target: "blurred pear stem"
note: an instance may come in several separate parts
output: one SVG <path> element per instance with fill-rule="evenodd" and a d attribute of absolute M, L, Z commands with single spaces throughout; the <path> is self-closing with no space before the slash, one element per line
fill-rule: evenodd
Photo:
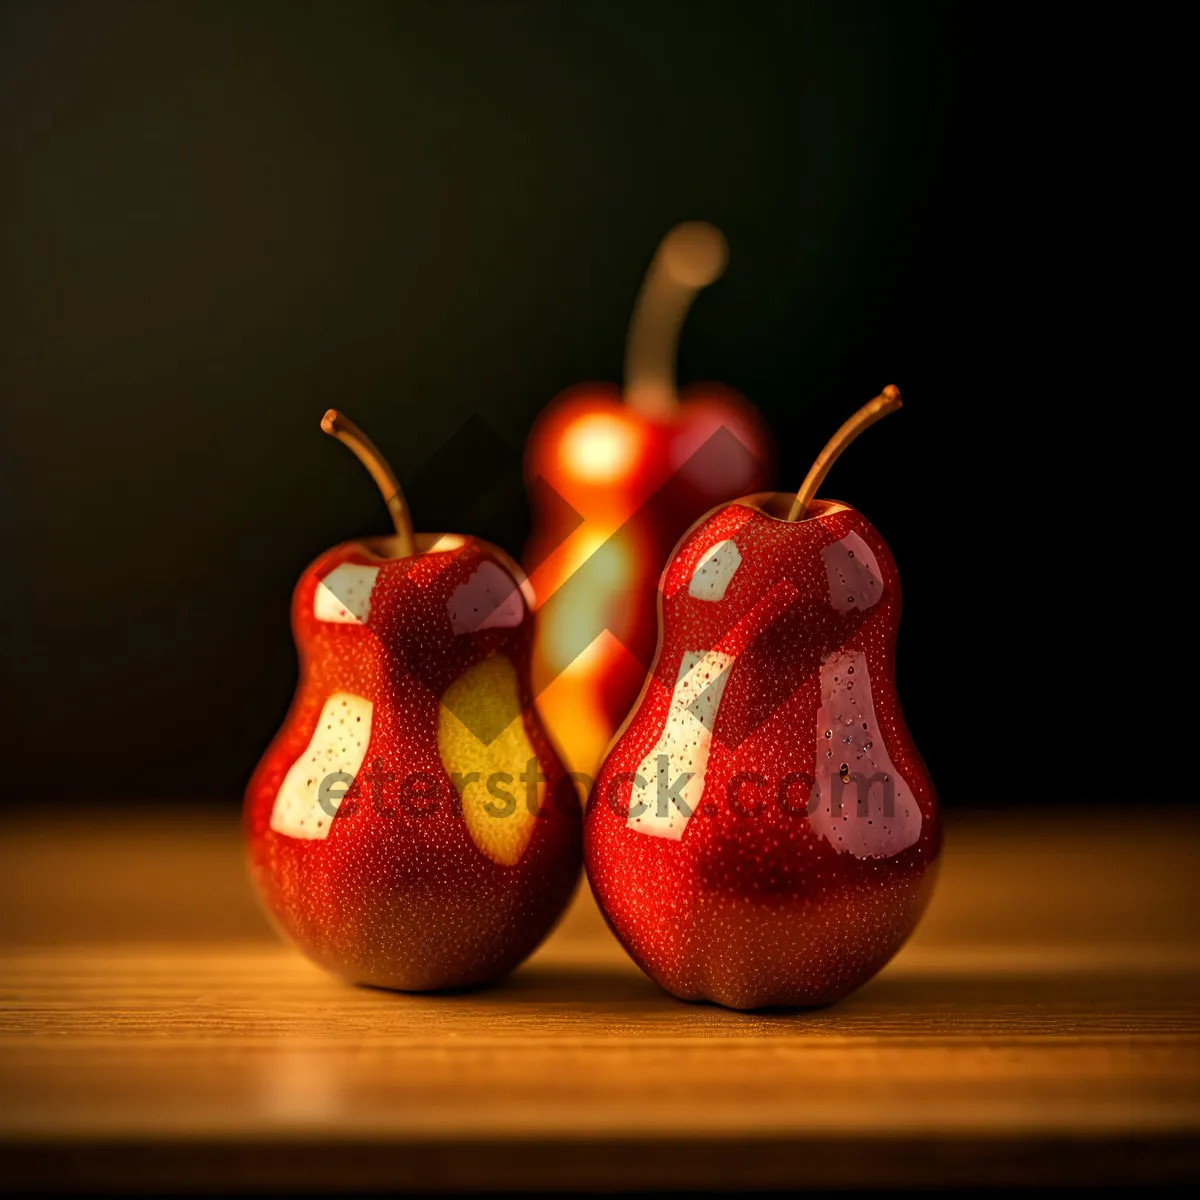
<path fill-rule="evenodd" d="M 795 522 L 804 515 L 833 464 L 854 440 L 864 431 L 883 417 L 901 407 L 902 401 L 898 388 L 889 384 L 882 393 L 856 411 L 837 431 L 825 446 L 808 472 L 798 492 L 787 519 Z"/>
<path fill-rule="evenodd" d="M 408 557 L 415 552 L 413 528 L 410 514 L 397 478 L 384 457 L 367 435 L 350 419 L 335 409 L 328 409 L 321 421 L 321 427 L 324 432 L 334 437 L 350 449 L 370 474 L 384 498 L 395 528 L 401 557 Z"/>
<path fill-rule="evenodd" d="M 647 418 L 658 419 L 669 418 L 676 404 L 676 360 L 681 327 L 699 291 L 720 277 L 728 259 L 728 246 L 722 233 L 708 222 L 692 221 L 674 227 L 661 242 L 648 271 L 635 304 L 628 335 L 625 366 L 625 400 L 631 408 Z"/>

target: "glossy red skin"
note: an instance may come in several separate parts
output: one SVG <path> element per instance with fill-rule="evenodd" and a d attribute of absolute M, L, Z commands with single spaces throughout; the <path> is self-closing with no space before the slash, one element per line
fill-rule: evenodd
<path fill-rule="evenodd" d="M 631 411 L 616 385 L 588 384 L 565 391 L 541 413 L 526 444 L 525 475 L 530 488 L 533 527 L 523 560 L 530 574 L 575 528 L 572 510 L 588 521 L 620 513 L 637 558 L 637 571 L 627 587 L 612 596 L 610 629 L 633 655 L 612 660 L 600 687 L 606 711 L 614 725 L 623 719 L 645 680 L 643 665 L 651 661 L 657 637 L 657 582 L 663 564 L 687 526 L 715 504 L 767 487 L 774 459 L 768 432 L 758 412 L 739 394 L 719 384 L 697 384 L 681 389 L 679 403 L 670 420 L 656 420 Z M 638 424 L 643 435 L 640 451 L 628 462 L 624 477 L 615 483 L 598 483 L 573 478 L 560 461 L 559 448 L 572 421 L 590 413 L 611 413 Z M 748 459 L 734 463 L 724 476 L 707 461 L 687 462 L 723 426 L 748 450 Z M 538 480 L 548 484 L 570 508 L 539 489 Z M 654 502 L 664 496 L 663 485 L 671 485 L 670 502 Z"/>
<path fill-rule="evenodd" d="M 894 560 L 879 534 L 858 512 L 817 501 L 820 514 L 802 522 L 781 521 L 752 506 L 755 499 L 715 509 L 686 535 L 662 576 L 662 638 L 653 673 L 608 755 L 589 800 L 585 820 L 585 864 L 596 898 L 617 937 L 646 973 L 682 999 L 711 999 L 732 1008 L 821 1005 L 839 999 L 874 975 L 902 946 L 926 906 L 935 877 L 942 832 L 932 782 L 903 720 L 894 684 L 894 653 L 900 609 L 900 584 Z M 860 651 L 866 658 L 879 738 L 921 813 L 920 835 L 912 845 L 884 857 L 858 857 L 817 834 L 807 814 L 808 789 L 800 783 L 780 805 L 771 792 L 749 787 L 730 804 L 728 783 L 738 771 L 758 771 L 774 782 L 790 771 L 816 777 L 821 663 L 841 651 Z M 796 589 L 789 606 L 732 665 L 716 718 L 701 803 L 677 842 L 629 828 L 625 816 L 633 787 L 616 775 L 635 770 L 659 739 L 683 652 L 707 649 L 782 580 Z M 870 609 L 836 613 L 820 551 L 853 531 L 871 547 L 882 578 L 882 594 Z M 720 602 L 698 600 L 688 595 L 688 581 L 697 562 L 723 537 L 735 540 L 743 559 Z M 851 820 L 859 820 L 851 787 L 846 794 Z"/>
<path fill-rule="evenodd" d="M 244 817 L 251 873 L 261 901 L 277 926 L 315 962 L 350 981 L 403 990 L 426 990 L 473 984 L 496 978 L 522 961 L 544 938 L 570 899 L 581 869 L 579 801 L 537 718 L 528 690 L 532 616 L 524 603 L 521 625 L 454 635 L 446 611 L 447 598 L 482 562 L 493 561 L 511 575 L 507 558 L 486 543 L 468 538 L 459 550 L 382 560 L 364 543 L 346 543 L 325 553 L 304 572 L 293 593 L 292 624 L 300 662 L 300 682 L 284 725 L 258 766 L 247 788 Z M 521 683 L 524 727 L 547 777 L 546 794 L 529 843 L 514 867 L 501 866 L 481 852 L 468 833 L 456 791 L 442 764 L 437 745 L 438 697 L 468 668 L 497 650 L 511 657 Z M 282 780 L 309 743 L 325 699 L 342 689 L 371 698 L 376 711 L 363 767 L 341 804 L 358 801 L 352 815 L 338 814 L 325 840 L 295 839 L 270 829 L 271 812 Z M 321 622 L 312 611 L 318 581 L 344 561 L 381 567 L 366 625 Z M 376 760 L 400 782 L 412 771 L 427 772 L 438 781 L 431 797 L 404 796 L 394 783 L 376 806 L 362 777 Z"/>

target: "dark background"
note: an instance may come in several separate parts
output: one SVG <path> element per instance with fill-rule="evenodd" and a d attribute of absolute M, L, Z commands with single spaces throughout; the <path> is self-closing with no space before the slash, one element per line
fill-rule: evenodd
<path fill-rule="evenodd" d="M 716 221 L 732 244 L 728 275 L 698 301 L 683 337 L 680 378 L 724 380 L 757 402 L 778 435 L 781 485 L 794 488 L 827 435 L 858 405 L 895 381 L 907 404 L 856 444 L 822 490 L 862 508 L 892 546 L 906 584 L 898 679 L 909 722 L 948 806 L 1194 797 L 1186 762 L 1191 728 L 1194 383 L 1180 361 L 1192 336 L 1184 73 L 1172 61 L 1183 34 L 1152 8 L 1048 14 L 1042 6 L 856 3 L 593 3 L 5 4 L 0 36 L 3 286 L 4 762 L 16 798 L 208 798 L 232 803 L 284 713 L 296 672 L 285 612 L 296 574 L 324 546 L 388 524 L 367 476 L 316 428 L 326 406 L 344 406 L 392 456 L 422 528 L 464 527 L 521 550 L 523 515 L 469 513 L 486 471 L 511 471 L 533 416 L 566 385 L 619 377 L 628 311 L 659 236 L 685 217 Z M 492 430 L 493 462 L 468 453 L 453 499 L 427 466 L 473 416 Z"/>

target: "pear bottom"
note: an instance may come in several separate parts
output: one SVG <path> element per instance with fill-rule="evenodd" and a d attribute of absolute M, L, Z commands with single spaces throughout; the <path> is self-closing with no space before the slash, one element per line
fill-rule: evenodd
<path fill-rule="evenodd" d="M 711 1001 L 737 1011 L 776 1007 L 813 1008 L 831 1004 L 865 984 L 895 956 L 918 924 L 935 887 L 939 862 L 934 862 L 880 885 L 862 883 L 791 902 L 777 895 L 769 901 L 744 900 L 726 893 L 701 891 L 691 897 L 684 928 L 663 939 L 660 930 L 605 913 L 611 928 L 640 967 L 663 988 L 685 1001 Z"/>
<path fill-rule="evenodd" d="M 516 894 L 476 895 L 423 897 L 410 895 L 406 904 L 364 906 L 350 919 L 331 926 L 309 913 L 268 911 L 275 929 L 314 963 L 348 983 L 404 992 L 426 992 L 475 986 L 498 979 L 519 965 L 544 941 L 569 904 L 579 878 L 579 871 L 566 871 L 545 881 L 545 887 Z"/>

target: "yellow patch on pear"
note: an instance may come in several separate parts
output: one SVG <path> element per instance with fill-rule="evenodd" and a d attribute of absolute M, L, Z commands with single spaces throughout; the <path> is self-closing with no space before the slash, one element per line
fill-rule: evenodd
<path fill-rule="evenodd" d="M 528 784 L 519 777 L 531 769 L 540 776 L 541 765 L 525 730 L 516 669 L 506 656 L 496 653 L 471 667 L 445 691 L 439 707 L 438 746 L 443 765 L 459 792 L 467 830 L 480 851 L 500 865 L 513 866 L 519 861 L 532 836 L 537 810 L 544 801 L 544 784 L 538 784 L 536 808 L 528 804 Z M 489 734 L 498 728 L 500 733 L 487 743 L 473 731 Z"/>

